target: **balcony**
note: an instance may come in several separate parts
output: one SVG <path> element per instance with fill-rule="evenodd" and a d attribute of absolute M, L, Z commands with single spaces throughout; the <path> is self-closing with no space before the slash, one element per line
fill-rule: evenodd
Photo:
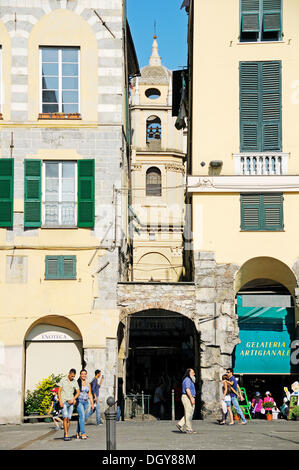
<path fill-rule="evenodd" d="M 266 152 L 260 153 L 250 153 L 234 154 L 235 170 L 235 175 L 288 175 L 288 161 L 289 155 L 288 153 L 274 152 Z"/>

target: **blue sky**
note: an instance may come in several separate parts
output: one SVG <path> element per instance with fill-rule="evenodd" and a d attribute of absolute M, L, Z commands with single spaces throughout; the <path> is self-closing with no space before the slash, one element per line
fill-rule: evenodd
<path fill-rule="evenodd" d="M 171 70 L 180 69 L 180 66 L 187 66 L 187 27 L 188 17 L 184 9 L 180 10 L 183 0 L 127 0 L 127 11 L 128 19 L 135 46 L 140 68 L 148 64 L 152 46 L 154 31 L 154 24 L 156 20 L 157 37 L 159 48 L 159 54 L 162 59 L 162 64 Z"/>

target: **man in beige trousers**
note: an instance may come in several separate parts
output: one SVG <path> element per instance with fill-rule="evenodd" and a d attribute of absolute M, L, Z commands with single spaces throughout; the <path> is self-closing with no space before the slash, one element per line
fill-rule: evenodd
<path fill-rule="evenodd" d="M 195 406 L 195 398 L 196 394 L 195 385 L 195 374 L 194 370 L 190 368 L 186 372 L 183 378 L 182 389 L 182 401 L 184 408 L 184 415 L 180 421 L 176 425 L 180 432 L 185 432 L 188 434 L 197 434 L 197 432 L 192 430 L 192 420 L 194 412 Z"/>

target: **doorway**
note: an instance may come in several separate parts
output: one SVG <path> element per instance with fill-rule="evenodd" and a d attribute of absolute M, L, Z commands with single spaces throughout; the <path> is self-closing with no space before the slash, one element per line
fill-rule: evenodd
<path fill-rule="evenodd" d="M 175 414 L 177 419 L 183 412 L 181 401 L 181 390 L 182 378 L 187 368 L 193 368 L 197 376 L 197 386 L 199 381 L 199 338 L 193 321 L 182 315 L 174 312 L 158 309 L 152 309 L 136 313 L 128 317 L 127 330 L 127 341 L 128 347 L 125 371 L 126 377 L 126 394 L 144 394 L 149 396 L 149 402 L 150 414 L 155 414 L 154 398 L 157 387 L 162 383 L 164 384 L 163 394 L 165 399 L 162 419 L 171 419 L 172 413 L 172 390 L 174 390 Z"/>

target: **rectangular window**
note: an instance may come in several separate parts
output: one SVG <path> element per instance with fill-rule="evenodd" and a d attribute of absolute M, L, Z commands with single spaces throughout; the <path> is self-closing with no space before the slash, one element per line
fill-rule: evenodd
<path fill-rule="evenodd" d="M 268 61 L 266 62 L 240 62 L 240 148 L 241 152 L 246 152 L 281 151 L 281 61 Z"/>
<path fill-rule="evenodd" d="M 282 0 L 240 0 L 240 42 L 277 41 L 281 40 L 282 34 Z"/>
<path fill-rule="evenodd" d="M 246 231 L 280 231 L 284 229 L 283 220 L 283 195 L 280 193 L 266 193 L 264 194 L 241 194 L 241 230 Z"/>
<path fill-rule="evenodd" d="M 46 256 L 45 261 L 45 279 L 76 279 L 76 256 Z"/>
<path fill-rule="evenodd" d="M 77 187 L 76 183 L 77 179 L 77 166 L 76 162 L 70 161 L 57 162 L 55 161 L 48 161 L 43 163 L 43 218 L 42 216 L 43 225 L 50 226 L 76 226 L 77 202 Z"/>
<path fill-rule="evenodd" d="M 79 48 L 71 47 L 41 47 L 40 52 L 41 74 L 40 72 L 41 86 L 41 100 L 40 113 L 63 113 L 68 114 L 75 113 L 79 113 Z"/>
<path fill-rule="evenodd" d="M 24 216 L 24 227 L 41 227 L 42 225 L 46 227 L 81 227 L 90 228 L 94 227 L 95 211 L 95 196 L 94 192 L 95 184 L 95 163 L 94 159 L 87 159 L 75 161 L 43 161 L 35 159 L 25 159 Z"/>

